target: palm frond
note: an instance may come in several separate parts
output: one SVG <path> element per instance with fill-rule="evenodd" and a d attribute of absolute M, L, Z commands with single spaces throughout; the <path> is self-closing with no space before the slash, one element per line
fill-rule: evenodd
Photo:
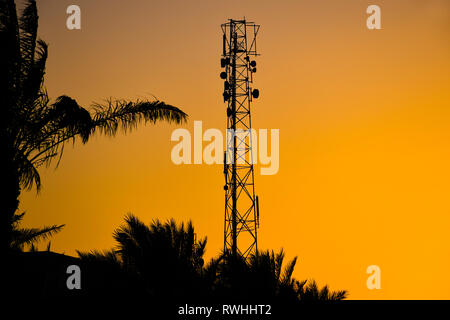
<path fill-rule="evenodd" d="M 39 228 L 18 228 L 13 231 L 13 238 L 11 246 L 13 248 L 23 248 L 24 245 L 29 245 L 34 244 L 42 240 L 48 239 L 55 234 L 61 231 L 65 225 L 52 225 L 54 226 Z"/>
<path fill-rule="evenodd" d="M 29 68 L 27 78 L 24 85 L 23 92 L 23 111 L 29 115 L 31 110 L 30 106 L 33 106 L 34 102 L 44 96 L 44 99 L 47 95 L 44 86 L 43 88 L 46 61 L 48 56 L 48 45 L 42 40 L 38 40 L 35 49 L 35 57 L 32 63 Z"/>
<path fill-rule="evenodd" d="M 107 106 L 94 104 L 94 113 L 92 117 L 90 112 L 83 108 L 72 98 L 65 96 L 61 96 L 49 107 L 42 108 L 42 104 L 48 103 L 45 93 L 34 111 L 35 118 L 28 117 L 29 121 L 21 127 L 23 138 L 19 150 L 27 157 L 35 169 L 44 164 L 49 165 L 55 157 L 59 157 L 58 163 L 62 156 L 64 144 L 68 141 L 74 141 L 78 135 L 83 143 L 87 142 L 92 134 L 98 131 L 107 135 L 114 135 L 120 127 L 125 133 L 136 126 L 141 122 L 155 122 L 159 120 L 164 120 L 170 122 L 180 123 L 186 121 L 187 115 L 179 109 L 160 101 L 145 101 L 127 102 L 123 100 L 109 101 Z M 29 175 L 22 179 L 28 189 L 33 183 Z M 25 173 L 33 173 L 31 166 L 27 166 Z"/>
<path fill-rule="evenodd" d="M 25 214 L 25 212 L 23 212 L 19 214 L 15 213 L 12 218 L 11 221 L 11 225 L 14 227 L 16 227 L 22 220 Z"/>
<path fill-rule="evenodd" d="M 342 300 L 346 298 L 348 294 L 347 290 L 331 291 L 327 285 L 321 288 L 320 288 L 315 280 L 307 281 L 296 281 L 297 293 L 299 297 L 300 301 L 327 301 Z"/>
<path fill-rule="evenodd" d="M 36 189 L 39 193 L 41 186 L 41 181 L 39 173 L 35 165 L 26 157 L 20 154 L 16 155 L 16 161 L 18 165 L 19 171 L 19 177 L 21 186 L 29 191 L 32 187 L 34 183 L 35 187 L 36 185 Z"/>
<path fill-rule="evenodd" d="M 318 294 L 319 300 L 328 300 L 329 296 L 330 296 L 330 292 L 328 286 L 326 285 L 320 289 Z"/>
<path fill-rule="evenodd" d="M 144 101 L 138 100 L 136 101 L 114 100 L 107 100 L 106 105 L 94 104 L 95 113 L 93 117 L 92 132 L 99 131 L 107 135 L 113 136 L 117 133 L 118 129 L 122 129 L 126 133 L 137 127 L 140 122 L 149 122 L 154 123 L 159 120 L 163 120 L 168 122 L 177 124 L 182 123 L 187 120 L 187 115 L 178 108 L 167 104 L 161 101 Z"/>
<path fill-rule="evenodd" d="M 60 96 L 49 108 L 45 105 L 47 101 L 43 95 L 42 100 L 34 111 L 35 118 L 31 118 L 23 129 L 23 134 L 24 138 L 19 148 L 36 168 L 44 164 L 49 165 L 52 160 L 57 156 L 62 157 L 64 143 L 70 140 L 75 141 L 75 136 L 80 136 L 85 143 L 90 135 L 92 120 L 90 115 L 87 110 L 79 106 L 75 100 L 66 96 Z M 44 108 L 40 105 L 44 104 Z"/>
<path fill-rule="evenodd" d="M 281 249 L 279 253 L 275 256 L 272 250 L 272 258 L 274 261 L 274 271 L 277 282 L 280 279 L 282 270 L 282 266 L 285 254 L 283 249 Z"/>
<path fill-rule="evenodd" d="M 291 260 L 285 268 L 281 280 L 282 283 L 288 285 L 294 283 L 291 281 L 293 281 L 292 277 L 297 260 L 297 257 L 294 257 L 293 260 Z"/>
<path fill-rule="evenodd" d="M 21 59 L 22 61 L 21 66 L 22 84 L 24 89 L 28 83 L 27 81 L 33 67 L 34 61 L 35 52 L 37 35 L 38 23 L 38 17 L 36 3 L 34 0 L 28 0 L 25 7 L 19 20 L 20 34 L 20 42 Z"/>
<path fill-rule="evenodd" d="M 120 266 L 121 262 L 117 254 L 114 250 L 109 250 L 101 251 L 95 250 L 88 252 L 82 252 L 77 250 L 76 252 L 83 262 L 87 262 L 106 263 L 108 264 Z"/>
<path fill-rule="evenodd" d="M 0 40 L 2 44 L 2 58 L 0 61 L 0 79 L 3 87 L 1 89 L 6 91 L 8 95 L 2 98 L 7 100 L 0 106 L 7 109 L 2 110 L 7 116 L 11 116 L 12 108 L 15 107 L 15 99 L 18 95 L 17 89 L 18 91 L 20 76 L 20 65 L 21 61 L 20 48 L 19 24 L 14 0 L 7 0 L 3 1 L 0 1 Z"/>
<path fill-rule="evenodd" d="M 329 299 L 330 300 L 343 300 L 347 298 L 348 294 L 349 293 L 345 290 L 338 290 L 340 291 L 335 291 L 330 294 Z"/>

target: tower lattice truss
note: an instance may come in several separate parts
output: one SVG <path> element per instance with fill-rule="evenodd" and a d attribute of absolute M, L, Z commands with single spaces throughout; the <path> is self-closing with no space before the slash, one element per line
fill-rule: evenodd
<path fill-rule="evenodd" d="M 251 128 L 251 104 L 253 99 L 258 98 L 259 94 L 258 89 L 253 89 L 253 76 L 256 71 L 256 62 L 251 58 L 258 55 L 256 48 L 256 39 L 260 26 L 244 20 L 230 20 L 222 25 L 223 37 L 223 52 L 221 60 L 221 67 L 225 69 L 221 74 L 224 84 L 223 98 L 227 105 L 227 138 L 226 149 L 224 154 L 225 198 L 224 249 L 235 254 L 239 254 L 246 258 L 250 254 L 257 250 L 257 230 L 259 226 L 259 205 L 258 198 L 255 194 L 254 173 L 253 163 L 254 158 L 252 144 L 256 139 L 255 133 Z"/>

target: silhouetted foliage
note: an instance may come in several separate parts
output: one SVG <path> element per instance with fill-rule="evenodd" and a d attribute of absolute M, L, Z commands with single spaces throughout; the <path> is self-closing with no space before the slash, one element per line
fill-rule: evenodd
<path fill-rule="evenodd" d="M 36 251 L 37 249 L 36 245 L 38 241 L 44 240 L 49 238 L 53 235 L 61 231 L 64 225 L 58 225 L 48 226 L 41 228 L 22 228 L 18 226 L 26 213 L 24 212 L 20 214 L 14 214 L 12 221 L 12 225 L 10 245 L 10 249 L 17 251 L 22 251 L 26 245 L 30 246 L 30 251 Z M 50 243 L 49 243 L 46 251 L 50 251 Z"/>
<path fill-rule="evenodd" d="M 347 291 L 343 290 L 335 291 L 330 291 L 327 285 L 321 288 L 319 288 L 316 282 L 313 280 L 308 283 L 306 281 L 296 282 L 296 287 L 297 293 L 301 301 L 323 301 L 342 300 L 347 297 Z"/>
<path fill-rule="evenodd" d="M 0 148 L 3 160 L 2 171 L 0 209 L 1 246 L 4 250 L 10 247 L 13 217 L 18 207 L 21 188 L 31 189 L 34 185 L 39 192 L 41 181 L 38 169 L 41 165 L 48 165 L 56 158 L 60 160 L 63 153 L 65 143 L 74 142 L 77 137 L 85 144 L 96 131 L 113 137 L 121 127 L 125 133 L 142 122 L 146 123 L 161 120 L 178 123 L 183 122 L 187 116 L 182 110 L 161 101 L 141 101 L 109 100 L 104 104 L 94 104 L 91 112 L 86 110 L 70 97 L 61 96 L 51 103 L 44 85 L 45 67 L 48 55 L 48 46 L 43 40 L 37 39 L 38 21 L 36 2 L 32 0 L 27 1 L 20 17 L 18 17 L 14 0 L 1 0 L 0 5 L 0 42 L 1 46 L 0 75 L 1 116 L 0 125 Z"/>
<path fill-rule="evenodd" d="M 115 264 L 119 263 L 126 272 L 133 273 L 139 277 L 140 283 L 144 285 L 150 295 L 157 298 L 170 297 L 185 297 L 202 291 L 198 288 L 203 282 L 201 278 L 203 263 L 203 256 L 206 244 L 206 238 L 197 240 L 192 223 L 177 225 L 173 219 L 162 224 L 159 220 L 155 220 L 148 226 L 132 215 L 128 214 L 125 219 L 125 224 L 114 232 L 114 237 L 117 242 L 117 248 L 106 254 L 97 252 L 87 253 L 78 253 L 83 260 L 89 259 L 100 261 L 109 261 Z"/>
<path fill-rule="evenodd" d="M 270 299 L 271 301 L 288 302 L 310 300 L 341 300 L 346 298 L 347 292 L 343 291 L 334 292 L 329 290 L 327 286 L 319 289 L 315 281 L 299 281 L 292 277 L 297 260 L 297 256 L 292 260 L 283 268 L 283 264 L 285 255 L 283 250 L 277 253 L 273 251 L 259 251 L 253 254 L 246 260 L 240 256 L 234 256 L 229 252 L 224 252 L 217 260 L 213 260 L 212 265 L 206 267 L 215 269 L 216 277 L 214 283 L 214 291 L 217 296 L 223 298 L 232 298 L 238 300 L 244 300 L 253 299 L 261 301 L 261 299 Z"/>
<path fill-rule="evenodd" d="M 192 223 L 177 225 L 173 219 L 163 223 L 155 219 L 148 226 L 129 213 L 125 218 L 125 224 L 113 232 L 118 246 L 113 250 L 106 252 L 79 253 L 81 260 L 106 265 L 136 276 L 139 289 L 153 298 L 187 301 L 197 300 L 222 301 L 271 301 L 295 304 L 300 302 L 339 300 L 346 299 L 347 291 L 330 291 L 327 285 L 320 289 L 315 281 L 299 281 L 292 277 L 297 259 L 296 257 L 283 266 L 285 254 L 283 250 L 277 253 L 273 251 L 259 251 L 245 259 L 240 256 L 233 256 L 228 250 L 204 265 L 203 258 L 206 245 L 206 238 L 197 241 Z"/>

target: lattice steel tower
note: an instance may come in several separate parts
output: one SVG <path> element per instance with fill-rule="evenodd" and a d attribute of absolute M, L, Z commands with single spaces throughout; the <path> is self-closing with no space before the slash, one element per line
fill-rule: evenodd
<path fill-rule="evenodd" d="M 255 132 L 251 128 L 251 115 L 250 108 L 252 100 L 258 98 L 259 90 L 252 88 L 253 80 L 253 75 L 256 71 L 256 62 L 250 58 L 258 55 L 256 48 L 256 39 L 260 26 L 245 20 L 230 20 L 221 26 L 223 33 L 223 52 L 221 60 L 221 67 L 225 69 L 220 75 L 224 82 L 223 98 L 227 105 L 227 141 L 226 150 L 224 154 L 225 198 L 224 249 L 231 250 L 233 255 L 240 254 L 245 258 L 257 250 L 257 229 L 259 225 L 259 202 L 255 192 L 253 162 L 253 139 L 257 144 Z"/>

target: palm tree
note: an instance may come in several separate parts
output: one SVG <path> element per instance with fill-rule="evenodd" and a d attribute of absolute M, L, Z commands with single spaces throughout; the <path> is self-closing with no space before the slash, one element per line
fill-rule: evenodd
<path fill-rule="evenodd" d="M 249 256 L 247 260 L 241 256 L 234 256 L 228 251 L 223 252 L 219 259 L 208 266 L 210 268 L 214 266 L 216 273 L 216 277 L 214 286 L 215 294 L 221 297 L 232 297 L 238 299 L 256 299 L 260 298 L 271 299 L 284 299 L 296 297 L 292 275 L 297 257 L 291 261 L 283 268 L 284 253 L 282 249 L 279 253 L 275 254 L 274 251 L 259 251 Z"/>
<path fill-rule="evenodd" d="M 10 249 L 13 251 L 22 251 L 26 245 L 30 246 L 32 251 L 36 249 L 35 245 L 38 242 L 49 238 L 55 234 L 61 231 L 64 225 L 59 225 L 48 226 L 40 228 L 23 228 L 19 227 L 20 222 L 23 218 L 26 212 L 19 214 L 14 214 L 12 221 L 12 231 L 10 245 Z M 51 247 L 49 242 L 48 249 Z"/>
<path fill-rule="evenodd" d="M 342 300 L 346 298 L 348 294 L 346 290 L 330 291 L 327 285 L 321 288 L 318 287 L 316 281 L 312 280 L 307 285 L 307 280 L 302 281 L 296 281 L 296 288 L 298 296 L 301 302 L 316 301 L 331 301 Z"/>
<path fill-rule="evenodd" d="M 148 226 L 130 213 L 125 218 L 125 224 L 114 231 L 113 235 L 117 245 L 115 249 L 103 252 L 95 251 L 88 253 L 78 252 L 82 262 L 97 270 L 109 270 L 109 277 L 120 279 L 124 284 L 120 287 L 127 288 L 119 294 L 124 296 L 147 295 L 154 301 L 158 299 L 177 299 L 181 298 L 180 302 L 192 301 L 199 298 L 203 303 L 220 301 L 251 302 L 272 301 L 296 307 L 302 302 L 333 300 L 341 300 L 347 297 L 346 290 L 332 291 L 326 286 L 319 288 L 315 281 L 299 281 L 292 277 L 297 260 L 296 256 L 284 266 L 285 253 L 281 249 L 277 254 L 273 251 L 258 251 L 247 259 L 239 255 L 235 256 L 229 251 L 222 252 L 217 258 L 212 258 L 208 264 L 204 265 L 203 257 L 206 245 L 206 238 L 197 240 L 192 223 L 177 225 L 173 219 L 163 223 L 155 219 Z"/>
<path fill-rule="evenodd" d="M 11 241 L 13 218 L 19 203 L 18 198 L 22 188 L 31 189 L 34 185 L 39 192 L 41 184 L 38 168 L 43 165 L 48 165 L 56 158 L 60 160 L 66 143 L 80 137 L 82 143 L 86 143 L 95 132 L 113 136 L 121 129 L 126 132 L 134 128 L 140 123 L 154 123 L 159 120 L 180 123 L 186 120 L 187 115 L 179 109 L 158 100 L 154 101 L 140 100 L 136 101 L 114 100 L 110 99 L 104 104 L 94 104 L 91 112 L 80 106 L 75 100 L 66 96 L 61 96 L 51 103 L 43 83 L 48 52 L 48 45 L 43 41 L 37 39 L 38 17 L 35 0 L 28 0 L 20 17 L 18 17 L 14 0 L 1 0 L 0 5 L 0 42 L 2 46 L 0 64 L 0 148 L 2 152 L 1 180 L 0 219 L 1 248 L 9 247 Z"/>
<path fill-rule="evenodd" d="M 297 260 L 296 256 L 283 267 L 284 257 L 286 256 L 282 248 L 276 255 L 273 250 L 271 252 L 267 251 L 257 252 L 250 256 L 248 263 L 250 272 L 254 277 L 255 284 L 258 286 L 258 290 L 264 296 L 268 295 L 274 298 L 283 301 L 295 301 L 296 297 L 294 286 L 296 280 L 292 277 Z"/>
<path fill-rule="evenodd" d="M 125 217 L 125 224 L 114 232 L 114 237 L 118 244 L 117 251 L 121 257 L 126 268 L 131 269 L 141 276 L 144 283 L 157 295 L 167 297 L 186 296 L 196 290 L 194 288 L 198 282 L 203 263 L 203 256 L 206 245 L 206 238 L 197 240 L 192 223 L 188 222 L 186 229 L 183 222 L 179 227 L 173 219 L 163 223 L 158 220 L 153 220 L 148 227 L 134 216 L 130 214 Z"/>
<path fill-rule="evenodd" d="M 141 283 L 154 298 L 161 298 L 194 297 L 204 291 L 204 281 L 202 281 L 203 257 L 206 245 L 206 238 L 197 239 L 192 222 L 178 224 L 172 219 L 162 224 L 159 220 L 152 221 L 148 227 L 134 215 L 128 214 L 125 218 L 125 224 L 115 230 L 113 236 L 117 243 L 117 248 L 106 253 L 93 252 L 89 253 L 77 252 L 84 261 L 103 263 L 108 262 L 111 266 L 119 262 L 125 273 L 137 275 Z"/>
<path fill-rule="evenodd" d="M 146 293 L 146 289 L 140 280 L 139 276 L 131 270 L 125 268 L 121 258 L 115 250 L 99 251 L 95 250 L 90 252 L 78 252 L 82 268 L 85 270 L 84 275 L 85 292 L 89 295 L 98 296 L 108 296 L 117 299 L 117 297 L 126 298 L 142 298 Z"/>
<path fill-rule="evenodd" d="M 285 255 L 283 249 L 277 253 L 266 251 L 259 251 L 250 256 L 247 260 L 240 256 L 234 256 L 229 252 L 223 252 L 219 259 L 213 261 L 207 267 L 208 273 L 216 273 L 216 278 L 214 284 L 214 294 L 221 298 L 234 298 L 238 300 L 259 299 L 268 299 L 284 303 L 288 302 L 309 301 L 336 300 L 341 300 L 346 298 L 347 294 L 346 290 L 338 291 L 330 291 L 328 287 L 318 288 L 317 283 L 313 280 L 307 284 L 307 281 L 299 281 L 292 277 L 297 259 L 297 257 L 293 258 L 283 269 L 283 264 Z"/>

